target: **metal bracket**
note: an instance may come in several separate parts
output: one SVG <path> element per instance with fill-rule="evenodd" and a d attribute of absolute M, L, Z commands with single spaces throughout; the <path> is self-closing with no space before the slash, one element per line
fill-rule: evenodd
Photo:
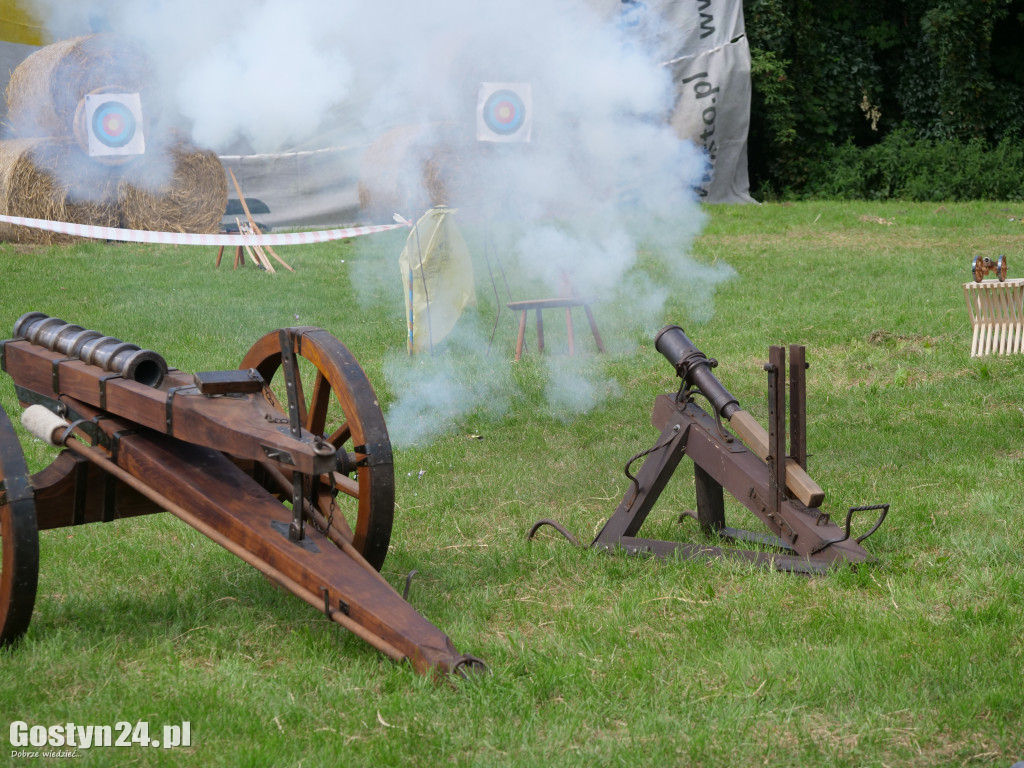
<path fill-rule="evenodd" d="M 301 428 L 299 408 L 298 383 L 298 370 L 292 342 L 294 337 L 285 329 L 281 329 L 279 333 L 280 345 L 282 356 L 281 366 L 285 378 L 288 410 L 289 422 L 291 434 L 296 440 L 301 438 Z"/>
<path fill-rule="evenodd" d="M 51 363 L 51 385 L 54 393 L 60 393 L 59 378 L 59 365 L 62 363 L 76 360 L 79 358 L 69 357 L 52 360 Z"/>
<path fill-rule="evenodd" d="M 304 538 L 300 540 L 293 539 L 290 534 L 290 524 L 282 521 L 274 520 L 270 524 L 275 531 L 302 548 L 314 554 L 320 554 L 320 549 L 316 543 L 308 538 Z"/>
<path fill-rule="evenodd" d="M 299 407 L 300 397 L 298 390 L 299 376 L 293 343 L 297 344 L 297 336 L 282 328 L 279 332 L 279 344 L 282 356 L 281 367 L 285 377 L 290 434 L 295 440 L 300 440 L 302 429 Z M 304 476 L 297 472 L 293 476 L 292 511 L 292 519 L 289 529 L 289 537 L 296 542 L 300 542 L 304 537 L 304 518 L 302 508 L 304 496 Z"/>
<path fill-rule="evenodd" d="M 28 475 L 18 475 L 14 476 L 10 476 L 0 479 L 0 484 L 2 484 L 2 501 L 5 505 L 9 504 L 12 505 L 17 502 L 30 500 L 34 500 L 34 488 Z"/>
<path fill-rule="evenodd" d="M 393 463 L 393 458 L 390 443 L 386 442 L 375 442 L 354 446 L 351 453 L 358 454 L 363 454 L 364 458 L 360 459 L 356 462 L 356 467 L 367 467 L 385 465 L 389 465 Z"/>
<path fill-rule="evenodd" d="M 110 460 L 117 464 L 121 438 L 142 432 L 141 427 L 134 427 L 116 431 L 110 435 L 107 443 L 107 447 L 110 454 Z M 77 426 L 77 423 L 71 426 Z"/>
<path fill-rule="evenodd" d="M 117 379 L 122 378 L 120 373 L 111 373 L 98 378 L 99 390 L 99 406 L 101 410 L 107 410 L 106 405 L 106 382 L 111 379 Z"/>
<path fill-rule="evenodd" d="M 35 392 L 19 386 L 15 384 L 15 391 L 19 402 L 32 405 L 37 404 L 43 405 L 53 412 L 58 412 L 58 408 L 62 406 L 62 402 L 56 399 Z"/>
<path fill-rule="evenodd" d="M 172 387 L 167 390 L 166 407 L 166 434 L 173 437 L 173 399 L 178 393 L 187 390 L 199 391 L 194 384 Z"/>
<path fill-rule="evenodd" d="M 285 378 L 290 435 L 297 440 L 301 440 L 302 428 L 301 422 L 298 367 L 293 344 L 298 345 L 299 336 L 292 333 L 287 329 L 280 329 L 279 334 L 279 344 L 281 351 L 281 366 Z M 289 538 L 296 542 L 302 542 L 304 534 L 303 500 L 305 496 L 305 477 L 297 472 L 293 474 L 292 519 L 289 529 Z"/>
<path fill-rule="evenodd" d="M 291 466 L 295 465 L 294 459 L 291 453 L 285 450 L 261 444 L 260 446 L 268 459 Z"/>
<path fill-rule="evenodd" d="M 408 598 L 413 578 L 418 572 L 417 570 L 413 569 L 408 573 L 406 577 L 405 584 L 402 595 L 403 600 L 408 600 Z"/>

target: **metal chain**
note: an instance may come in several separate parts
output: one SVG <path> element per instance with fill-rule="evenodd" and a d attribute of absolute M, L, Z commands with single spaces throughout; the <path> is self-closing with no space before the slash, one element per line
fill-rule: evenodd
<path fill-rule="evenodd" d="M 337 512 L 336 497 L 336 493 L 331 496 L 331 501 L 327 517 L 327 524 L 325 529 L 320 528 L 315 519 L 311 519 L 310 521 L 314 528 L 320 533 L 326 536 L 333 525 L 333 520 L 336 510 Z"/>

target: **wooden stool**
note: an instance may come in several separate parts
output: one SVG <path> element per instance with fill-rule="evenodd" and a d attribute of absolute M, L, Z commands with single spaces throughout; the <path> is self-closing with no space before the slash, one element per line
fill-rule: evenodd
<path fill-rule="evenodd" d="M 509 309 L 521 312 L 516 349 L 515 361 L 521 360 L 528 312 L 532 310 L 536 310 L 538 352 L 543 352 L 544 342 L 542 309 L 565 308 L 568 340 L 569 355 L 574 355 L 574 333 L 571 312 L 572 308 L 579 306 L 583 307 L 599 352 L 604 354 L 605 350 L 589 304 L 596 299 L 593 297 L 569 297 L 512 302 L 507 304 Z"/>

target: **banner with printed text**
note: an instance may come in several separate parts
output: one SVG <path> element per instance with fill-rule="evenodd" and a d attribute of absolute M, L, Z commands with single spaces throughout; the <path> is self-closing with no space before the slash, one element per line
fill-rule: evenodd
<path fill-rule="evenodd" d="M 628 43 L 642 50 L 671 71 L 677 99 L 670 121 L 679 137 L 691 139 L 704 148 L 709 162 L 709 170 L 700 189 L 702 201 L 714 203 L 751 203 L 747 165 L 747 140 L 750 118 L 750 54 L 744 26 L 742 0 L 589 0 L 595 7 L 618 25 Z"/>

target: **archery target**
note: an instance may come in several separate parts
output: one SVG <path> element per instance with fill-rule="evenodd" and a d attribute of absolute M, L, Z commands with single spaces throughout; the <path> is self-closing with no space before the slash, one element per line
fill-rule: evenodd
<path fill-rule="evenodd" d="M 138 93 L 104 93 L 102 94 L 86 94 L 85 99 L 85 120 L 88 138 L 88 151 L 90 156 L 131 155 L 143 154 L 145 150 L 141 103 Z"/>
<path fill-rule="evenodd" d="M 532 106 L 531 87 L 529 83 L 483 83 L 479 90 L 477 112 L 477 137 L 480 141 L 503 142 L 527 142 L 531 140 L 532 124 Z"/>

